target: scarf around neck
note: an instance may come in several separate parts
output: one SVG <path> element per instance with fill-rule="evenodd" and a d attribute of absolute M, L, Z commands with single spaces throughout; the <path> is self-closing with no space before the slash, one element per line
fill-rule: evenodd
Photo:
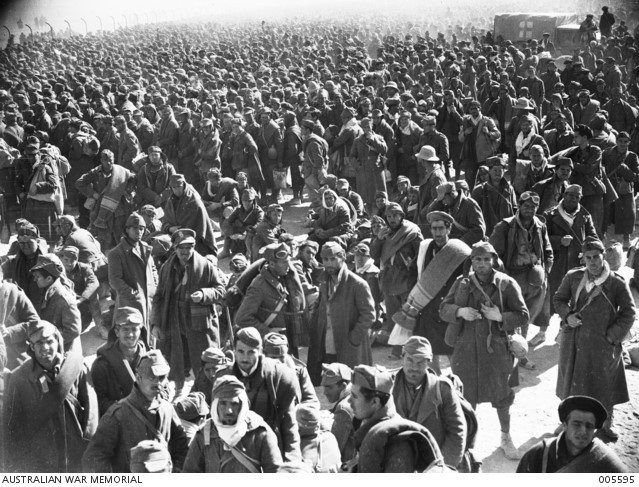
<path fill-rule="evenodd" d="M 214 399 L 211 406 L 211 418 L 217 429 L 220 438 L 231 448 L 238 444 L 241 439 L 245 436 L 248 429 L 247 417 L 249 412 L 248 399 L 246 392 L 240 393 L 240 398 L 242 405 L 235 424 L 233 425 L 224 425 L 218 417 L 217 408 L 219 402 L 219 398 Z"/>

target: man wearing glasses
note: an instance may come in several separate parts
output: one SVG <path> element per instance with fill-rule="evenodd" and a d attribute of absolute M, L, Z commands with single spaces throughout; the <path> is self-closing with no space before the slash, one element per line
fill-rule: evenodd
<path fill-rule="evenodd" d="M 506 273 L 515 279 L 521 288 L 523 297 L 530 314 L 530 323 L 534 323 L 541 328 L 548 327 L 548 317 L 546 313 L 542 313 L 547 287 L 547 275 L 551 270 L 553 262 L 553 253 L 545 223 L 535 215 L 540 202 L 539 196 L 531 191 L 527 191 L 521 194 L 518 203 L 518 211 L 514 216 L 504 219 L 497 224 L 489 240 L 503 262 Z M 536 365 L 525 358 L 520 360 L 519 365 L 529 370 L 536 370 Z M 529 324 L 521 326 L 522 336 L 526 337 Z"/>

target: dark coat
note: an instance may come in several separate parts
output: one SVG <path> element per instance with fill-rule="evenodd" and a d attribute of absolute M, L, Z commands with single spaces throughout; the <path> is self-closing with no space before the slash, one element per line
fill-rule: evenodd
<path fill-rule="evenodd" d="M 514 279 L 505 274 L 495 271 L 490 281 L 482 287 L 494 305 L 498 306 L 502 314 L 503 322 L 499 323 L 482 319 L 469 322 L 455 316 L 460 307 L 468 306 L 481 310 L 481 304 L 486 301 L 483 295 L 468 277 L 460 276 L 456 281 L 440 307 L 440 316 L 445 322 L 462 325 L 455 344 L 451 364 L 453 373 L 459 377 L 464 385 L 464 395 L 473 406 L 483 402 L 503 403 L 512 395 L 511 387 L 518 384 L 517 369 L 513 368 L 514 360 L 508 348 L 506 333 L 513 333 L 515 329 L 528 323 L 529 314 L 520 289 Z M 492 332 L 491 344 L 493 352 L 487 350 L 487 339 Z"/>
<path fill-rule="evenodd" d="M 153 259 L 151 255 L 152 251 L 151 247 L 143 242 L 139 243 L 140 252 L 136 251 L 126 237 L 122 237 L 119 244 L 108 253 L 109 270 L 109 284 L 116 292 L 115 309 L 126 306 L 131 306 L 139 310 L 142 314 L 146 325 L 149 316 L 151 301 L 156 290 L 158 279 L 157 273 Z"/>
<path fill-rule="evenodd" d="M 155 399 L 151 403 L 143 396 L 138 387 L 134 385 L 129 395 L 112 406 L 100 420 L 97 430 L 85 452 L 82 461 L 84 471 L 94 473 L 130 473 L 131 449 L 144 440 L 157 440 L 158 436 L 162 437 L 170 452 L 174 471 L 180 471 L 188 450 L 188 440 L 177 414 L 171 403 L 163 399 Z M 148 422 L 155 425 L 156 432 L 150 431 L 149 427 L 133 412 L 132 408 L 136 410 L 146 418 Z"/>
<path fill-rule="evenodd" d="M 4 416 L 3 421 L 5 428 L 3 439 L 6 463 L 6 472 L 82 472 L 81 459 L 88 442 L 95 432 L 98 422 L 98 411 L 96 395 L 91 384 L 88 369 L 82 362 L 82 354 L 73 352 L 65 355 L 58 374 L 52 382 L 47 380 L 43 369 L 34 359 L 30 359 L 8 375 L 4 401 Z M 67 391 L 63 399 L 57 396 Z M 47 384 L 46 392 L 42 385 Z"/>
<path fill-rule="evenodd" d="M 558 210 L 558 207 L 554 207 L 544 213 L 548 235 L 553 251 L 553 266 L 548 277 L 549 283 L 549 292 L 554 293 L 558 288 L 568 271 L 581 265 L 580 255 L 582 251 L 582 245 L 587 237 L 597 238 L 597 234 L 591 217 L 587 210 L 581 206 L 579 211 L 576 216 L 572 227 L 569 226 L 567 221 L 563 219 Z M 568 234 L 573 237 L 569 246 L 563 246 L 560 239 Z"/>
<path fill-rule="evenodd" d="M 152 166 L 150 162 L 146 162 L 139 170 L 137 176 L 136 201 L 141 206 L 146 204 L 150 204 L 157 207 L 166 202 L 172 193 L 169 184 L 169 177 L 177 173 L 173 165 L 169 163 L 163 163 L 157 172 L 151 172 Z"/>
<path fill-rule="evenodd" d="M 331 319 L 338 362 L 343 363 L 351 367 L 361 364 L 372 364 L 372 354 L 368 332 L 375 320 L 375 305 L 368 284 L 360 277 L 350 271 L 344 266 L 340 271 L 333 294 L 329 299 L 327 280 L 331 277 L 325 272 L 320 279 L 320 296 L 311 314 L 310 325 L 311 332 L 308 359 L 308 369 L 314 384 L 319 384 L 321 375 L 321 364 L 324 359 L 326 327 L 329 314 Z"/>
<path fill-rule="evenodd" d="M 475 200 L 460 193 L 450 208 L 446 208 L 441 201 L 435 201 L 429 206 L 429 211 L 444 211 L 448 213 L 453 217 L 455 221 L 451 229 L 450 238 L 456 238 L 471 246 L 475 243 L 483 240 L 486 235 L 486 226 L 481 208 L 479 206 Z M 421 230 L 427 239 L 430 235 L 430 230 L 427 226 L 427 231 Z"/>
<path fill-rule="evenodd" d="M 407 458 L 395 456 L 403 450 L 392 451 L 388 446 L 389 439 L 401 432 L 408 431 L 418 431 L 428 438 L 429 451 L 420 451 L 420 457 L 434 460 L 443 456 L 435 440 L 429 430 L 418 423 L 401 418 L 396 411 L 392 397 L 385 405 L 355 431 L 355 441 L 359 456 L 357 466 L 357 473 L 406 473 L 413 472 L 415 466 L 407 463 Z"/>
<path fill-rule="evenodd" d="M 142 341 L 138 342 L 138 351 L 134 363 L 130 364 L 121 352 L 119 348 L 119 341 L 105 343 L 97 351 L 97 356 L 91 367 L 91 375 L 98 401 L 100 417 L 104 415 L 111 405 L 129 395 L 133 387 L 135 380 L 135 372 L 141 356 L 147 350 Z"/>
<path fill-rule="evenodd" d="M 556 394 L 561 399 L 574 395 L 586 395 L 600 400 L 610 413 L 614 405 L 627 402 L 629 397 L 622 354 L 621 342 L 633 326 L 636 313 L 634 301 L 628 284 L 622 276 L 613 271 L 602 285 L 601 289 L 605 295 L 598 294 L 588 303 L 589 295 L 584 287 L 573 305 L 578 289 L 586 268 L 579 268 L 568 272 L 553 299 L 556 310 L 565 324 L 568 315 L 579 311 L 583 325 L 573 328 L 566 325 L 562 326 Z"/>
<path fill-rule="evenodd" d="M 411 395 L 408 391 L 404 371 L 400 370 L 396 375 L 392 393 L 398 414 L 404 418 L 418 423 L 427 428 L 436 440 L 444 457 L 445 463 L 451 466 L 457 466 L 461 462 L 466 442 L 466 423 L 458 394 L 453 385 L 447 378 L 437 376 L 435 372 L 429 369 L 420 386 L 419 394 L 411 401 L 405 400 Z"/>
<path fill-rule="evenodd" d="M 228 449 L 226 443 L 220 438 L 216 427 L 210 418 L 198 431 L 191 442 L 186 458 L 183 471 L 187 473 L 250 473 L 250 471 L 239 462 Z M 250 411 L 246 418 L 247 426 L 247 432 L 235 447 L 249 457 L 257 461 L 260 471 L 266 473 L 276 473 L 282 462 L 282 457 L 277 444 L 277 437 L 265 421 L 256 413 Z M 206 442 L 205 437 L 208 433 L 210 439 Z"/>
<path fill-rule="evenodd" d="M 295 266 L 291 266 L 286 276 L 280 280 L 266 264 L 260 271 L 248 288 L 234 319 L 235 324 L 240 327 L 256 327 L 263 336 L 270 332 L 269 328 L 285 329 L 291 345 L 295 342 L 295 324 L 301 322 L 305 306 L 304 292 Z M 284 298 L 285 303 L 278 312 L 267 328 L 264 323 L 276 309 L 278 304 Z"/>
<path fill-rule="evenodd" d="M 486 226 L 486 235 L 490 236 L 497 224 L 505 218 L 515 215 L 517 208 L 516 196 L 514 189 L 506 179 L 502 179 L 498 189 L 493 186 L 490 181 L 481 184 L 475 187 L 472 193 L 472 199 L 476 201 L 482 212 Z"/>
<path fill-rule="evenodd" d="M 217 255 L 217 247 L 212 223 L 200 196 L 191 185 L 187 183 L 183 195 L 179 198 L 174 195 L 170 196 L 167 201 L 164 208 L 165 214 L 162 220 L 162 230 L 167 233 L 170 228 L 174 226 L 181 228 L 188 228 L 192 230 L 196 233 L 196 251 L 203 255 Z"/>
<path fill-rule="evenodd" d="M 300 395 L 298 382 L 294 371 L 278 361 L 261 356 L 256 369 L 249 376 L 245 376 L 240 370 L 236 362 L 229 373 L 244 383 L 250 402 L 250 409 L 260 415 L 276 434 L 279 447 L 285 461 L 301 460 L 299 431 L 295 417 L 296 398 Z"/>
<path fill-rule="evenodd" d="M 516 235 L 518 229 L 517 216 L 506 218 L 497 224 L 489 240 L 502 260 L 505 268 L 510 271 L 515 267 L 514 260 L 517 254 Z M 545 223 L 541 221 L 538 217 L 534 216 L 532 225 L 529 232 L 533 234 L 533 242 L 532 240 L 533 251 L 537 258 L 539 264 L 543 265 L 546 272 L 549 272 L 553 264 L 553 251 L 548 236 L 548 232 Z"/>

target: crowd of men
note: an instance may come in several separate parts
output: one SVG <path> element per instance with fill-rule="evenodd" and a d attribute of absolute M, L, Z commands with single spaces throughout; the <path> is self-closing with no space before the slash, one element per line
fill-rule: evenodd
<path fill-rule="evenodd" d="M 612 238 L 628 249 L 636 218 L 635 182 L 639 182 L 639 37 L 604 7 L 599 23 L 590 14 L 582 24 L 582 46 L 559 71 L 550 34 L 518 44 L 466 26 L 443 33 L 420 32 L 411 24 L 398 24 L 393 34 L 342 31 L 341 26 L 310 23 L 290 32 L 263 22 L 210 31 L 165 26 L 152 33 L 141 28 L 99 36 L 28 40 L 0 51 L 0 179 L 4 243 L 13 242 L 2 262 L 0 368 L 3 373 L 0 467 L 9 472 L 346 472 L 479 471 L 481 462 L 473 453 L 477 428 L 476 405 L 489 402 L 496 409 L 501 433 L 499 448 L 525 472 L 623 472 L 628 468 L 600 438 L 618 439 L 613 407 L 629 401 L 622 346 L 633 326 L 636 312 L 629 282 L 605 259 Z M 553 313 L 561 317 L 556 394 L 561 400 L 556 436 L 523 453 L 512 441 L 510 412 L 521 370 L 536 370 L 527 350 L 542 345 Z M 85 363 L 80 335 L 93 324 L 104 341 L 90 367 Z M 308 205 L 303 237 L 283 229 L 283 214 Z M 372 345 L 386 346 L 400 368 L 392 371 L 373 363 Z M 322 411 L 316 388 L 320 387 L 331 409 Z M 527 341 L 530 324 L 539 331 Z"/>

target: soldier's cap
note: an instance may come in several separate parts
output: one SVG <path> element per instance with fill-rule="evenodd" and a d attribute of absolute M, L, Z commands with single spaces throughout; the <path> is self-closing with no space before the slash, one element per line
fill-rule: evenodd
<path fill-rule="evenodd" d="M 278 356 L 286 354 L 288 351 L 289 344 L 286 336 L 282 334 L 272 332 L 267 334 L 264 338 L 264 353 L 267 355 L 274 355 Z"/>
<path fill-rule="evenodd" d="M 178 187 L 183 186 L 187 183 L 186 182 L 184 175 L 180 174 L 174 174 L 170 176 L 170 178 L 169 183 L 170 187 Z"/>
<path fill-rule="evenodd" d="M 301 250 L 306 247 L 311 247 L 317 253 L 319 250 L 319 245 L 317 242 L 310 240 L 306 240 L 299 245 L 299 249 Z"/>
<path fill-rule="evenodd" d="M 146 227 L 146 224 L 144 219 L 139 213 L 135 212 L 132 212 L 127 219 L 125 226 L 125 228 L 133 226 L 141 226 Z"/>
<path fill-rule="evenodd" d="M 150 154 L 155 152 L 162 153 L 162 149 L 158 146 L 151 146 L 147 149 L 147 153 Z"/>
<path fill-rule="evenodd" d="M 138 109 L 137 109 L 133 111 L 132 114 L 134 117 L 141 116 L 143 116 L 144 115 L 142 111 Z"/>
<path fill-rule="evenodd" d="M 181 228 L 183 229 L 179 229 L 172 234 L 172 245 L 175 247 L 185 244 L 189 244 L 189 243 L 194 245 L 196 241 L 196 234 L 194 230 L 186 228 Z"/>
<path fill-rule="evenodd" d="M 345 179 L 341 178 L 343 179 L 338 179 L 336 185 L 337 188 L 349 188 L 350 186 L 349 182 Z"/>
<path fill-rule="evenodd" d="M 386 214 L 394 213 L 398 213 L 402 215 L 406 214 L 405 213 L 403 209 L 399 203 L 395 202 L 390 202 L 386 204 L 385 211 Z"/>
<path fill-rule="evenodd" d="M 246 266 L 248 264 L 248 260 L 246 256 L 245 255 L 241 253 L 237 253 L 231 257 L 230 263 L 237 265 L 242 265 Z"/>
<path fill-rule="evenodd" d="M 492 156 L 488 158 L 487 158 L 485 162 L 485 165 L 490 168 L 494 166 L 499 165 L 503 167 L 507 167 L 507 162 L 503 157 L 499 156 Z"/>
<path fill-rule="evenodd" d="M 403 346 L 403 352 L 408 355 L 418 358 L 425 358 L 430 360 L 433 358 L 433 354 L 432 347 L 430 343 L 426 338 L 419 336 L 411 336 L 408 340 Z"/>
<path fill-rule="evenodd" d="M 206 402 L 205 395 L 201 392 L 190 392 L 188 395 L 174 402 L 174 407 L 179 418 L 187 421 L 194 422 L 200 418 L 208 415 L 210 410 Z"/>
<path fill-rule="evenodd" d="M 236 342 L 239 341 L 250 347 L 255 348 L 261 347 L 263 343 L 262 338 L 258 330 L 254 327 L 246 327 L 239 330 L 236 334 Z"/>
<path fill-rule="evenodd" d="M 456 192 L 456 189 L 454 183 L 450 182 L 446 182 L 437 186 L 436 190 L 437 192 L 437 196 L 436 200 L 438 201 L 442 201 L 446 195 L 452 192 Z"/>
<path fill-rule="evenodd" d="M 114 123 L 120 123 L 118 122 L 126 123 L 126 119 L 121 115 L 117 115 L 114 119 Z"/>
<path fill-rule="evenodd" d="M 37 145 L 33 144 L 30 144 L 25 147 L 24 152 L 25 154 L 32 155 L 38 154 L 39 150 L 39 148 Z"/>
<path fill-rule="evenodd" d="M 358 365 L 354 369 L 352 377 L 352 384 L 374 391 L 390 395 L 393 387 L 393 375 L 386 368 L 379 366 Z"/>
<path fill-rule="evenodd" d="M 589 237 L 585 239 L 585 240 L 582 246 L 582 250 L 584 253 L 588 251 L 595 250 L 603 253 L 605 252 L 605 248 L 602 242 L 597 238 L 593 237 Z"/>
<path fill-rule="evenodd" d="M 321 258 L 328 258 L 336 256 L 345 256 L 345 251 L 343 247 L 335 241 L 330 241 L 325 243 L 322 247 L 321 252 Z"/>
<path fill-rule="evenodd" d="M 268 262 L 278 260 L 288 259 L 291 255 L 289 246 L 283 242 L 276 243 L 270 244 L 264 247 L 261 252 L 266 260 Z"/>
<path fill-rule="evenodd" d="M 311 120 L 305 119 L 301 122 L 302 127 L 312 130 L 315 126 L 315 122 Z"/>
<path fill-rule="evenodd" d="M 202 352 L 201 357 L 201 361 L 204 363 L 211 363 L 217 365 L 228 365 L 232 360 L 232 351 L 231 356 L 227 355 L 224 351 L 216 347 L 210 347 Z"/>
<path fill-rule="evenodd" d="M 313 404 L 303 403 L 298 406 L 296 412 L 296 418 L 301 434 L 306 434 L 311 433 L 319 429 L 320 423 L 320 412 L 318 407 Z"/>
<path fill-rule="evenodd" d="M 601 428 L 608 417 L 608 414 L 605 408 L 600 401 L 588 396 L 576 395 L 568 397 L 561 402 L 558 407 L 559 418 L 562 423 L 566 421 L 570 412 L 576 410 L 590 412 L 594 414 L 596 422 L 595 426 L 597 429 Z"/>
<path fill-rule="evenodd" d="M 224 376 L 217 378 L 214 383 L 212 391 L 212 399 L 231 399 L 246 394 L 246 390 L 244 384 L 234 376 L 230 375 L 224 375 Z"/>
<path fill-rule="evenodd" d="M 48 321 L 44 320 L 31 320 L 28 324 L 27 332 L 28 338 L 31 343 L 35 343 L 42 339 L 56 334 L 58 331 L 57 327 Z"/>
<path fill-rule="evenodd" d="M 419 153 L 415 154 L 415 157 L 419 160 L 430 162 L 439 162 L 440 160 L 436 153 L 435 149 L 429 145 L 425 145 L 421 148 Z"/>
<path fill-rule="evenodd" d="M 175 118 L 176 117 L 178 117 L 182 115 L 190 115 L 190 109 L 183 107 L 176 107 L 174 111 Z"/>
<path fill-rule="evenodd" d="M 156 215 L 156 208 L 152 205 L 149 204 L 142 206 L 139 211 L 140 215 L 145 215 L 151 217 L 155 217 Z"/>
<path fill-rule="evenodd" d="M 246 189 L 242 192 L 241 199 L 247 201 L 252 201 L 256 199 L 257 195 L 257 193 L 251 188 L 247 188 L 249 189 Z"/>
<path fill-rule="evenodd" d="M 364 243 L 358 243 L 353 249 L 353 251 L 355 255 L 366 256 L 370 256 L 370 249 L 368 245 Z"/>
<path fill-rule="evenodd" d="M 369 220 L 365 220 L 357 226 L 357 230 L 362 229 L 371 229 L 371 221 Z"/>
<path fill-rule="evenodd" d="M 64 268 L 60 260 L 57 255 L 50 253 L 44 254 L 38 256 L 36 263 L 30 270 L 31 274 L 36 271 L 43 270 L 47 272 L 56 278 L 60 276 L 65 273 Z"/>
<path fill-rule="evenodd" d="M 605 62 L 609 64 L 615 64 L 616 62 L 615 58 L 611 56 L 609 56 L 605 58 Z"/>
<path fill-rule="evenodd" d="M 19 226 L 17 230 L 18 236 L 23 236 L 35 238 L 39 238 L 39 229 L 34 225 L 27 221 Z"/>
<path fill-rule="evenodd" d="M 156 473 L 166 471 L 171 459 L 170 454 L 166 446 L 155 440 L 143 440 L 130 450 L 131 457 L 130 464 L 131 472 L 136 473 Z"/>
<path fill-rule="evenodd" d="M 554 161 L 555 163 L 555 168 L 557 168 L 563 166 L 567 166 L 571 168 L 572 170 L 574 167 L 573 162 L 570 158 L 566 157 L 559 157 Z"/>
<path fill-rule="evenodd" d="M 246 173 L 242 172 L 238 172 L 236 178 L 237 181 L 247 181 L 248 179 L 248 177 Z"/>
<path fill-rule="evenodd" d="M 582 188 L 580 185 L 576 184 L 572 184 L 568 186 L 567 186 L 564 192 L 565 194 L 570 193 L 576 194 L 580 197 L 581 197 L 583 193 Z"/>
<path fill-rule="evenodd" d="M 335 362 L 330 364 L 322 364 L 321 382 L 321 386 L 324 386 L 336 384 L 342 381 L 350 382 L 352 379 L 352 371 L 350 367 L 342 363 Z"/>
<path fill-rule="evenodd" d="M 113 321 L 115 325 L 140 326 L 140 327 L 144 325 L 144 320 L 141 312 L 137 309 L 133 307 L 129 306 L 124 306 L 118 308 L 115 312 Z"/>
<path fill-rule="evenodd" d="M 280 205 L 276 203 L 272 203 L 274 204 L 271 204 L 266 208 L 266 212 L 267 214 L 275 211 L 282 213 L 283 211 L 283 207 Z"/>
<path fill-rule="evenodd" d="M 427 214 L 427 223 L 431 224 L 436 221 L 440 221 L 447 222 L 452 225 L 455 219 L 449 214 L 445 212 L 441 211 L 432 211 Z"/>
<path fill-rule="evenodd" d="M 171 236 L 164 234 L 160 234 L 152 237 L 151 236 L 152 254 L 153 258 L 160 255 L 165 255 L 171 248 Z"/>
<path fill-rule="evenodd" d="M 78 247 L 74 246 L 64 246 L 59 252 L 61 256 L 64 256 L 77 259 L 79 256 L 79 251 Z"/>
<path fill-rule="evenodd" d="M 380 198 L 388 199 L 388 196 L 386 192 L 384 191 L 376 191 L 375 196 L 375 200 L 376 200 Z"/>
<path fill-rule="evenodd" d="M 208 118 L 207 118 L 200 120 L 200 126 L 202 127 L 206 127 L 213 126 L 213 122 L 212 119 Z"/>
<path fill-rule="evenodd" d="M 170 371 L 170 366 L 162 354 L 160 350 L 151 350 L 142 356 L 136 370 L 139 374 L 147 377 L 151 375 L 151 374 L 157 377 L 168 375 Z"/>
<path fill-rule="evenodd" d="M 483 242 L 481 241 L 473 244 L 470 255 L 471 259 L 474 257 L 487 254 L 491 254 L 495 257 L 499 257 L 497 253 L 493 246 L 488 242 Z"/>
<path fill-rule="evenodd" d="M 214 181 L 219 180 L 223 177 L 222 176 L 220 169 L 216 168 L 212 168 L 207 172 L 207 176 L 209 180 L 213 180 Z"/>

